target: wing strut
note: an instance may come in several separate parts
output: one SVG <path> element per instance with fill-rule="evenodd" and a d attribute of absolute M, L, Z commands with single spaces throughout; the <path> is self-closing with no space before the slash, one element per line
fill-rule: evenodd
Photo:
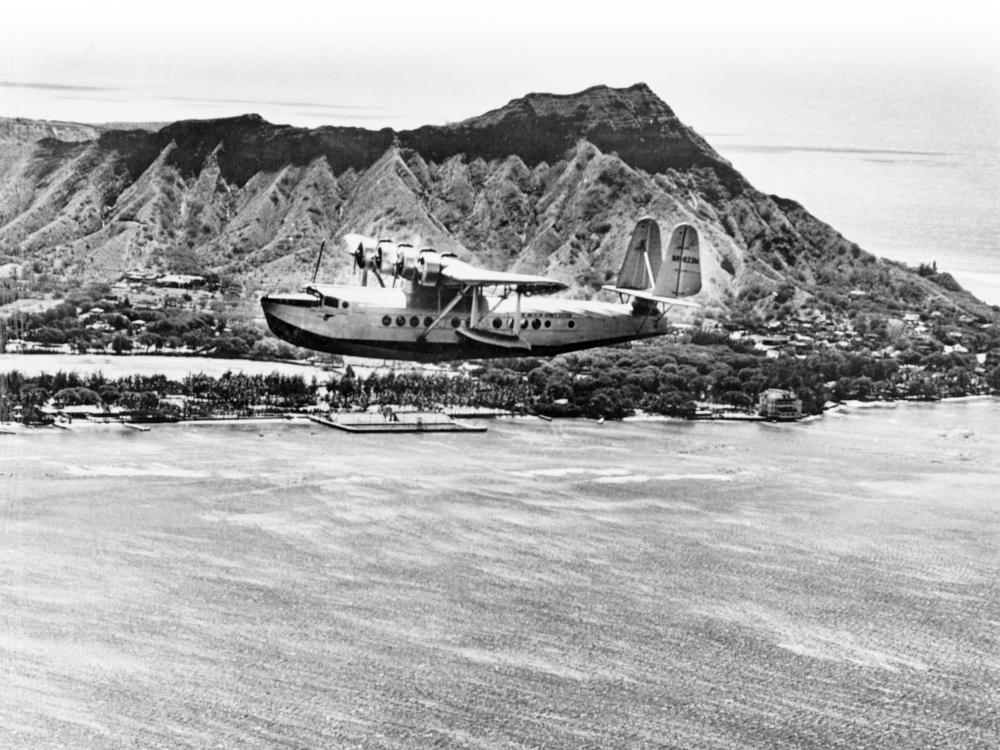
<path fill-rule="evenodd" d="M 440 323 L 443 318 L 459 303 L 468 292 L 472 285 L 465 285 L 448 304 L 431 324 L 419 335 L 417 340 L 422 343 L 426 340 L 427 334 Z"/>

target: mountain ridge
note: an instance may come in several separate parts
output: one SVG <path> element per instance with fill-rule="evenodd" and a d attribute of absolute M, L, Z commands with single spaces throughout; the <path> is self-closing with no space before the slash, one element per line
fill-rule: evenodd
<path fill-rule="evenodd" d="M 978 316 L 990 310 L 970 296 L 865 252 L 791 200 L 761 193 L 647 87 L 640 83 L 623 89 L 595 86 L 574 94 L 531 93 L 484 114 L 446 125 L 403 130 L 328 126 L 312 129 L 269 123 L 258 115 L 174 122 L 151 133 L 141 128 L 100 130 L 89 140 L 62 141 L 41 126 L 39 141 L 8 143 L 0 150 L 0 256 L 38 262 L 53 278 L 108 280 L 132 269 L 223 272 L 241 281 L 248 301 L 259 289 L 295 285 L 321 242 L 354 231 L 421 241 L 490 267 L 547 273 L 570 283 L 576 296 L 590 296 L 617 271 L 633 222 L 649 214 L 668 227 L 684 220 L 697 226 L 705 239 L 705 289 L 700 297 L 710 315 L 750 309 L 765 313 L 787 304 L 841 304 L 849 290 L 890 295 L 886 306 L 955 305 Z M 351 274 L 346 253 L 327 253 L 321 272 L 340 281 Z"/>

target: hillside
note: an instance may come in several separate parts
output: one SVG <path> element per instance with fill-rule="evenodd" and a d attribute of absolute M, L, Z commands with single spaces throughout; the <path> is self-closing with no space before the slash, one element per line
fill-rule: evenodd
<path fill-rule="evenodd" d="M 597 86 L 573 95 L 531 94 L 485 114 L 452 124 L 402 131 L 333 127 L 310 129 L 271 124 L 256 116 L 174 123 L 155 131 L 7 120 L 0 122 L 0 262 L 22 261 L 54 286 L 117 279 L 127 271 L 223 274 L 240 282 L 248 305 L 262 289 L 295 287 L 307 274 L 320 243 L 352 231 L 419 241 L 490 267 L 548 274 L 570 283 L 574 296 L 591 296 L 617 272 L 633 222 L 642 215 L 653 215 L 666 229 L 683 220 L 697 225 L 703 237 L 705 286 L 700 298 L 709 316 L 789 314 L 803 307 L 865 309 L 885 314 L 946 309 L 984 321 L 995 312 L 959 289 L 946 274 L 918 274 L 896 263 L 876 259 L 791 200 L 760 193 L 643 83 L 622 89 Z M 351 274 L 347 254 L 326 253 L 322 274 L 329 279 L 345 279 Z"/>

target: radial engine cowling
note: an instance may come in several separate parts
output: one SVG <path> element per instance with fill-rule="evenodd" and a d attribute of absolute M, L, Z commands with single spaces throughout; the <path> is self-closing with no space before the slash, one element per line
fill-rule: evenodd
<path fill-rule="evenodd" d="M 397 249 L 396 273 L 405 280 L 411 281 L 418 277 L 418 270 L 417 266 L 418 254 L 417 250 L 410 244 L 400 244 Z"/>
<path fill-rule="evenodd" d="M 420 283 L 425 286 L 431 286 L 435 285 L 440 277 L 441 265 L 441 255 L 432 249 L 425 249 L 420 252 L 417 262 Z"/>
<path fill-rule="evenodd" d="M 396 270 L 398 251 L 396 244 L 388 240 L 380 240 L 375 254 L 375 264 L 374 269 L 382 274 L 389 275 L 393 274 Z"/>

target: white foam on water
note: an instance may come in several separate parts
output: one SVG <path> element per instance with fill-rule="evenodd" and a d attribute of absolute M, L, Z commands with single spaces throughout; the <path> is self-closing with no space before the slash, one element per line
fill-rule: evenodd
<path fill-rule="evenodd" d="M 802 656 L 831 661 L 842 661 L 894 672 L 902 668 L 907 668 L 926 672 L 930 666 L 919 660 L 882 650 L 861 645 L 848 633 L 837 634 L 817 632 L 817 633 L 802 633 L 803 640 L 788 642 L 777 642 L 777 646 Z"/>
<path fill-rule="evenodd" d="M 663 481 L 692 480 L 715 481 L 729 482 L 733 479 L 732 475 L 708 473 L 700 473 L 698 474 L 666 474 L 660 475 L 656 478 Z"/>
<path fill-rule="evenodd" d="M 189 478 L 194 479 L 206 478 L 210 476 L 208 472 L 195 470 L 183 469 L 162 464 L 153 464 L 145 466 L 115 466 L 105 465 L 85 466 L 69 465 L 64 468 L 67 473 L 75 476 L 90 477 L 136 477 L 140 476 L 151 477 Z"/>
<path fill-rule="evenodd" d="M 619 468 L 596 469 L 580 467 L 563 467 L 565 468 L 542 469 L 538 469 L 521 472 L 513 472 L 512 476 L 531 477 L 536 477 L 540 476 L 549 477 L 560 477 L 576 475 L 613 476 L 618 476 L 628 474 L 628 470 Z"/>
<path fill-rule="evenodd" d="M 591 480 L 595 483 L 613 484 L 640 483 L 651 481 L 682 481 L 686 480 L 699 481 L 718 481 L 727 482 L 732 481 L 732 476 L 720 474 L 680 474 L 668 473 L 654 476 L 640 474 L 634 475 L 622 475 L 601 477 Z"/>
<path fill-rule="evenodd" d="M 642 483 L 650 481 L 652 477 L 645 475 L 623 475 L 619 476 L 607 476 L 598 478 L 591 480 L 595 483 L 612 484 Z"/>
<path fill-rule="evenodd" d="M 925 671 L 931 668 L 928 664 L 912 656 L 882 648 L 873 635 L 859 635 L 844 628 L 831 628 L 803 618 L 750 603 L 714 604 L 704 610 L 711 616 L 741 625 L 767 634 L 778 647 L 804 657 L 829 661 L 853 663 L 862 666 L 896 672 L 902 669 Z"/>

